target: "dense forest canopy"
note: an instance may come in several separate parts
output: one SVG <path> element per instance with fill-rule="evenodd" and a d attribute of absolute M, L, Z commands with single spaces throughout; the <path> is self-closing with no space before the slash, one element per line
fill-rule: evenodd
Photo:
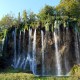
<path fill-rule="evenodd" d="M 23 24 L 25 28 L 27 28 L 31 26 L 32 27 L 37 27 L 41 22 L 43 27 L 47 21 L 48 22 L 51 24 L 53 24 L 54 20 L 57 18 L 58 19 L 63 18 L 63 20 L 67 20 L 69 18 L 75 20 L 77 20 L 80 24 L 80 1 L 78 0 L 61 0 L 59 4 L 55 7 L 54 6 L 46 5 L 42 8 L 38 14 L 36 14 L 33 12 L 32 11 L 28 14 L 29 13 L 25 11 L 27 10 L 23 10 L 23 12 L 22 17 L 19 11 L 18 15 L 16 19 L 12 14 L 7 14 L 4 16 L 3 17 L 0 21 L 0 30 L 2 31 L 8 28 L 13 26 L 14 24 L 17 28 L 18 26 L 19 28 L 20 24 Z"/>
<path fill-rule="evenodd" d="M 60 4 L 56 7 L 56 9 L 59 10 L 57 11 L 61 13 L 61 11 L 63 15 L 67 15 L 72 17 L 76 17 L 76 18 L 80 17 L 80 1 L 78 0 L 61 0 Z"/>

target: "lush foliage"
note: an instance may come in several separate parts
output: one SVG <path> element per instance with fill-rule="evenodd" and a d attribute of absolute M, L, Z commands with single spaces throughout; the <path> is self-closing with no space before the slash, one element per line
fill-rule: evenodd
<path fill-rule="evenodd" d="M 56 8 L 58 12 L 62 15 L 68 15 L 69 17 L 73 17 L 80 18 L 80 1 L 76 0 L 61 0 L 61 2 Z"/>
<path fill-rule="evenodd" d="M 55 7 L 54 6 L 46 5 L 42 8 L 38 14 L 36 14 L 33 12 L 29 12 L 29 13 L 24 10 L 22 16 L 21 16 L 19 11 L 18 16 L 16 19 L 12 14 L 8 14 L 3 17 L 0 22 L 0 25 L 1 27 L 4 26 L 7 28 L 8 27 L 10 27 L 14 25 L 19 27 L 21 23 L 22 24 L 23 22 L 24 26 L 30 27 L 29 26 L 35 27 L 33 26 L 38 26 L 38 24 L 37 23 L 41 21 L 43 25 L 44 26 L 46 22 L 48 22 L 52 24 L 53 24 L 53 23 L 56 17 L 57 18 L 63 18 L 61 17 L 62 15 L 64 20 L 70 18 L 74 18 L 72 19 L 76 18 L 75 19 L 80 21 L 80 1 L 78 0 L 61 0 L 60 4 Z"/>
<path fill-rule="evenodd" d="M 53 77 L 41 77 L 35 76 L 31 74 L 25 73 L 1 73 L 0 76 L 0 80 L 78 80 L 79 78 L 80 77 L 71 76 L 57 77 L 51 76 Z"/>
<path fill-rule="evenodd" d="M 23 72 L 19 69 L 13 70 L 15 69 L 10 68 L 5 70 L 4 72 L 0 73 L 0 80 L 79 80 L 80 78 L 80 66 L 78 65 L 74 65 L 74 66 L 69 73 L 71 75 L 69 76 L 41 76 L 43 77 L 39 76 L 34 76 L 33 74 L 29 73 Z"/>

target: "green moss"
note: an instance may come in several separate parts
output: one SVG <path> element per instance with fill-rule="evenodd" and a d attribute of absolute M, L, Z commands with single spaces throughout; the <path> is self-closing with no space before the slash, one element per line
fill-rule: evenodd
<path fill-rule="evenodd" d="M 80 65 L 74 65 L 69 74 L 73 76 L 76 76 L 80 77 Z"/>
<path fill-rule="evenodd" d="M 79 80 L 80 78 L 80 66 L 78 65 L 74 65 L 74 66 L 71 70 L 69 74 L 72 76 L 46 76 L 42 77 L 40 76 L 36 76 L 30 73 L 26 73 L 27 71 L 26 72 L 22 72 L 22 70 L 21 69 L 17 69 L 15 70 L 12 68 L 7 69 L 5 72 L 0 73 L 0 80 Z"/>
<path fill-rule="evenodd" d="M 34 76 L 33 74 L 23 73 L 1 73 L 0 76 L 0 80 L 78 80 L 80 78 L 78 77 L 73 77 L 75 76 L 71 77 L 52 77 L 54 76 L 50 77 L 42 77 Z"/>

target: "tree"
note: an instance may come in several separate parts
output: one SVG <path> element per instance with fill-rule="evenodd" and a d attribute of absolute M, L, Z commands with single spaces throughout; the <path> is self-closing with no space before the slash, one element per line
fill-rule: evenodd
<path fill-rule="evenodd" d="M 14 19 L 14 17 L 12 15 L 8 14 L 6 15 L 2 18 L 0 22 L 0 26 L 3 26 L 7 28 L 10 27 L 12 27 Z"/>
<path fill-rule="evenodd" d="M 56 8 L 58 12 L 62 13 L 62 15 L 67 15 L 71 17 L 76 17 L 76 18 L 80 17 L 80 1 L 76 0 L 62 0 L 61 2 Z"/>
<path fill-rule="evenodd" d="M 20 12 L 18 14 L 18 26 L 21 22 L 21 19 Z"/>
<path fill-rule="evenodd" d="M 23 12 L 22 20 L 23 19 L 24 24 L 27 24 L 28 20 L 27 13 L 25 9 Z"/>
<path fill-rule="evenodd" d="M 31 23 L 36 21 L 36 14 L 35 14 L 32 12 L 31 11 L 29 15 L 29 19 L 28 23 L 31 24 Z"/>
<path fill-rule="evenodd" d="M 55 8 L 53 6 L 45 5 L 46 6 L 42 9 L 41 10 L 38 15 L 38 17 L 39 17 L 41 21 L 45 23 L 46 20 L 47 22 L 47 18 L 48 20 L 52 18 L 48 18 L 53 16 L 54 16 Z"/>

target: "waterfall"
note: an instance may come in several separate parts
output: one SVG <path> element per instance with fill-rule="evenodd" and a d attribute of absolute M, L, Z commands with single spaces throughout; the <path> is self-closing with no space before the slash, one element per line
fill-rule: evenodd
<path fill-rule="evenodd" d="M 56 61 L 55 59 L 56 63 L 56 73 L 58 76 L 61 75 L 61 66 L 60 59 L 61 61 L 60 57 L 60 54 L 58 48 L 58 39 L 57 32 L 57 27 L 58 29 L 59 32 L 59 30 L 59 22 L 55 21 L 54 26 L 55 30 L 54 31 L 54 36 L 55 48 L 55 55 Z M 58 35 L 60 33 L 58 32 Z"/>
<path fill-rule="evenodd" d="M 45 69 L 44 62 L 44 34 L 42 30 L 41 31 L 41 37 L 42 49 L 42 75 L 46 74 L 45 73 Z"/>
<path fill-rule="evenodd" d="M 16 68 L 16 62 L 17 58 L 16 53 L 16 27 L 14 32 L 13 30 L 12 36 L 13 34 L 14 44 L 14 51 L 13 62 L 12 66 L 15 68 Z"/>
<path fill-rule="evenodd" d="M 64 64 L 66 72 L 66 73 L 68 72 L 70 68 L 69 61 L 67 57 L 67 55 L 65 55 L 64 58 Z M 68 23 L 67 21 L 66 33 L 65 37 L 66 35 L 66 42 L 69 42 L 69 36 L 70 38 L 69 31 L 68 26 L 69 28 Z M 65 42 L 65 44 L 67 47 L 69 43 L 66 44 Z M 66 76 L 67 75 L 69 74 L 66 74 Z"/>
<path fill-rule="evenodd" d="M 25 63 L 25 30 L 24 28 L 23 35 L 23 46 L 22 57 L 22 61 L 20 67 L 21 68 L 23 68 Z"/>
<path fill-rule="evenodd" d="M 58 30 L 59 42 L 59 47 L 60 45 L 60 29 L 59 24 L 60 26 L 60 21 L 58 21 L 57 25 L 58 23 Z"/>
<path fill-rule="evenodd" d="M 33 53 L 32 66 L 32 70 L 33 74 L 36 74 L 36 67 L 37 69 L 36 65 L 37 67 L 36 62 L 36 28 L 34 32 L 33 43 L 33 52 L 31 53 Z"/>
<path fill-rule="evenodd" d="M 80 57 L 79 50 L 78 37 L 78 32 L 75 26 L 75 47 L 76 59 L 78 61 L 76 61 L 78 65 L 80 62 Z"/>
<path fill-rule="evenodd" d="M 31 43 L 32 33 L 32 29 L 29 28 L 29 38 L 28 51 L 28 57 L 30 68 L 31 72 L 32 70 L 32 58 L 30 54 L 31 54 Z"/>
<path fill-rule="evenodd" d="M 7 31 L 5 31 L 4 34 L 2 41 L 2 42 L 1 46 L 2 45 L 1 49 L 3 52 L 4 44 L 6 44 L 5 47 L 7 44 L 7 34 L 6 36 Z"/>
<path fill-rule="evenodd" d="M 16 66 L 18 68 L 20 63 L 21 57 L 20 50 L 21 52 L 21 31 L 20 31 L 19 35 L 19 39 L 18 42 L 19 40 L 18 47 L 18 56 Z"/>
<path fill-rule="evenodd" d="M 31 66 L 32 61 L 30 56 L 31 48 L 31 39 L 32 33 L 32 29 L 29 28 L 29 38 L 28 43 L 29 41 L 28 47 L 28 51 L 27 56 L 25 61 L 24 68 L 25 69 L 27 65 L 28 60 L 29 61 L 30 69 L 31 71 L 32 69 L 31 68 L 32 64 Z"/>
<path fill-rule="evenodd" d="M 34 75 L 43 75 L 41 76 L 50 75 L 62 76 L 64 75 L 69 76 L 67 75 L 73 66 L 80 63 L 80 49 L 79 51 L 80 46 L 79 41 L 80 43 L 79 39 L 79 37 L 80 39 L 79 34 L 77 30 L 76 25 L 74 26 L 75 30 L 73 28 L 71 22 L 69 26 L 65 27 L 66 28 L 64 29 L 62 22 L 60 26 L 60 21 L 58 21 L 56 20 L 54 24 L 54 31 L 55 32 L 45 31 L 44 27 L 42 29 L 41 26 L 38 28 L 33 30 L 33 29 L 30 29 L 29 27 L 29 31 L 26 32 L 25 29 L 21 32 L 19 28 L 18 29 L 15 28 L 13 32 L 13 28 L 8 31 L 8 34 L 10 34 L 10 35 L 7 35 L 8 41 L 4 42 L 5 38 L 3 38 L 2 43 L 2 48 L 3 50 L 3 46 L 7 46 L 4 49 L 4 51 L 7 51 L 2 53 L 7 53 L 9 52 L 10 54 L 12 50 L 13 52 L 13 61 L 12 65 L 14 69 L 19 68 L 26 70 L 27 69 L 28 71 L 30 67 L 30 72 L 31 70 Z M 13 37 L 12 35 L 11 37 L 10 31 L 11 32 L 12 30 L 12 32 Z M 12 57 L 11 53 L 9 56 L 11 56 Z M 70 23 L 66 23 L 67 25 Z M 48 26 L 49 28 L 51 27 L 49 26 Z M 32 33 L 32 30 L 34 31 Z M 28 34 L 28 35 L 26 34 L 27 32 Z M 12 58 L 8 59 L 11 60 L 11 59 Z M 40 31 L 41 28 L 41 33 Z M 17 29 L 18 31 L 16 31 Z M 38 34 L 37 32 L 38 30 Z M 45 32 L 44 34 L 44 30 Z M 75 50 L 74 48 L 75 46 Z M 10 53 L 9 51 L 10 49 Z M 65 33 L 64 31 L 65 30 Z M 11 38 L 13 39 L 10 39 Z"/>
<path fill-rule="evenodd" d="M 3 38 L 2 41 L 2 52 L 3 50 L 5 38 Z"/>
<path fill-rule="evenodd" d="M 57 75 L 61 75 L 61 68 L 60 59 L 60 55 L 58 49 L 58 45 L 56 32 L 54 30 L 54 34 L 55 46 L 55 53 L 56 61 L 56 65 L 57 73 L 56 71 Z"/>

